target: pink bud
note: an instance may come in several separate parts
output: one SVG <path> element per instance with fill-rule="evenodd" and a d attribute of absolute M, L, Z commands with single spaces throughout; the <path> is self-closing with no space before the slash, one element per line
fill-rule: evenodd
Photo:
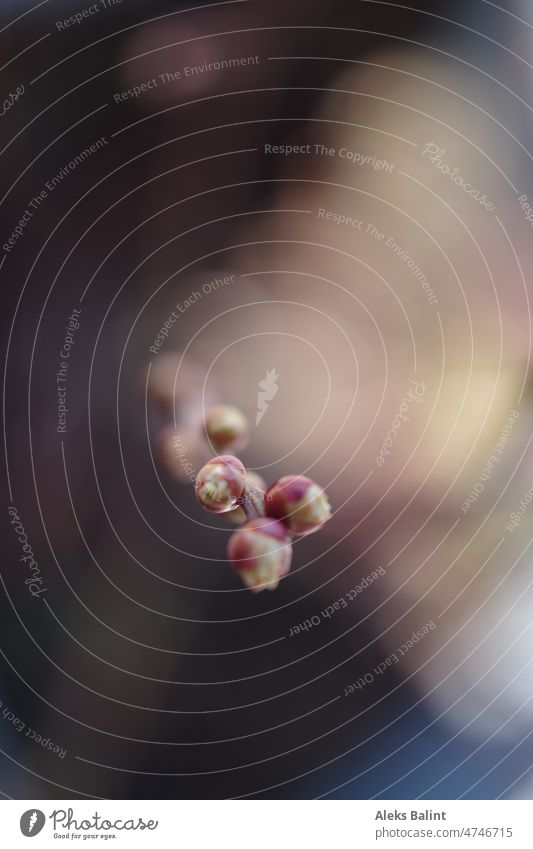
<path fill-rule="evenodd" d="M 292 553 L 290 537 L 283 525 L 279 522 L 261 517 L 251 521 L 233 533 L 228 544 L 228 556 L 245 584 L 255 593 L 265 589 L 274 590 L 278 586 L 280 579 L 286 575 L 290 568 Z"/>
<path fill-rule="evenodd" d="M 195 487 L 196 496 L 200 504 L 207 510 L 217 513 L 224 513 L 233 509 L 244 492 L 246 482 L 245 467 L 239 459 L 231 455 L 222 455 L 214 458 L 204 465 L 198 474 Z"/>
<path fill-rule="evenodd" d="M 265 498 L 265 509 L 267 516 L 283 521 L 290 533 L 296 535 L 304 535 L 317 530 L 331 517 L 331 509 L 326 495 L 323 489 L 310 479 L 304 476 L 289 475 L 281 478 L 268 489 Z"/>
<path fill-rule="evenodd" d="M 229 451 L 234 452 L 244 448 L 248 441 L 249 429 L 247 420 L 241 411 L 232 406 L 220 405 L 209 409 L 205 418 L 205 429 L 208 440 L 216 451 Z"/>

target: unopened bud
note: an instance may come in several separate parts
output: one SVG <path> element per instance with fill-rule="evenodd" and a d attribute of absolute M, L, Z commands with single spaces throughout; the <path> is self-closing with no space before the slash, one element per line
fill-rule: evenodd
<path fill-rule="evenodd" d="M 215 451 L 235 452 L 243 448 L 248 443 L 249 429 L 247 419 L 240 410 L 232 406 L 222 405 L 209 408 L 205 418 L 205 431 L 208 439 Z"/>
<path fill-rule="evenodd" d="M 224 513 L 233 509 L 244 492 L 246 480 L 245 469 L 241 461 L 232 455 L 222 455 L 214 458 L 204 465 L 197 476 L 195 490 L 198 501 L 205 509 L 215 513 Z"/>
<path fill-rule="evenodd" d="M 290 537 L 285 527 L 279 522 L 262 517 L 252 520 L 232 534 L 228 546 L 228 556 L 245 584 L 255 593 L 265 589 L 274 590 L 278 586 L 280 579 L 286 575 L 290 568 L 292 553 Z"/>
<path fill-rule="evenodd" d="M 289 475 L 281 478 L 268 489 L 265 498 L 265 509 L 267 516 L 281 520 L 293 535 L 304 535 L 317 530 L 331 517 L 331 509 L 326 495 L 323 489 L 310 479 L 304 476 Z"/>

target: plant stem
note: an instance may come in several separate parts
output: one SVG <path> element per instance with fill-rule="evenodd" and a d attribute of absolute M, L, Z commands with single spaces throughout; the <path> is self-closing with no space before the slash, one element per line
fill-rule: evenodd
<path fill-rule="evenodd" d="M 261 490 L 247 483 L 241 497 L 238 501 L 239 505 L 245 513 L 247 521 L 265 516 L 265 512 L 264 499 L 265 493 Z"/>

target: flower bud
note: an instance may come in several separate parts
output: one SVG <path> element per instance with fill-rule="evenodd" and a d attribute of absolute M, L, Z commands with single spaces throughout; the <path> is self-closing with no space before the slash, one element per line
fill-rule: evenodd
<path fill-rule="evenodd" d="M 331 517 L 331 509 L 326 495 L 323 489 L 310 479 L 304 476 L 289 475 L 281 478 L 268 489 L 265 496 L 265 509 L 267 516 L 283 521 L 290 533 L 296 535 L 303 535 L 317 530 Z"/>
<path fill-rule="evenodd" d="M 262 517 L 251 521 L 233 533 L 228 544 L 228 556 L 246 586 L 256 593 L 265 589 L 274 590 L 278 586 L 280 579 L 286 575 L 290 568 L 292 553 L 290 537 L 285 527 L 279 522 Z"/>
<path fill-rule="evenodd" d="M 248 490 L 252 489 L 259 493 L 265 493 L 267 488 L 267 484 L 261 476 L 255 472 L 247 469 L 246 472 L 246 489 Z M 226 518 L 236 525 L 243 525 L 247 520 L 246 514 L 242 506 L 237 506 L 227 514 Z"/>
<path fill-rule="evenodd" d="M 232 406 L 221 405 L 210 408 L 205 417 L 205 430 L 207 437 L 215 451 L 226 451 L 235 452 L 245 447 L 248 441 L 249 429 L 247 419 L 240 410 Z"/>
<path fill-rule="evenodd" d="M 195 488 L 196 496 L 199 502 L 205 509 L 215 513 L 224 513 L 233 509 L 244 492 L 246 482 L 245 467 L 239 459 L 231 455 L 222 455 L 214 458 L 204 465 L 197 476 Z"/>

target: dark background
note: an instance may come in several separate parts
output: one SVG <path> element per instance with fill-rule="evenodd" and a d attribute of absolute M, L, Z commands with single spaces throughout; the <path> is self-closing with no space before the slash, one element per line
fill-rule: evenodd
<path fill-rule="evenodd" d="M 269 63 L 220 77 L 211 89 L 176 98 L 180 106 L 130 127 L 66 179 L 47 199 L 2 269 L 4 355 L 9 341 L 6 387 L 6 441 L 13 498 L 47 582 L 46 606 L 23 588 L 17 559 L 18 544 L 7 519 L 8 492 L 5 488 L 0 636 L 0 698 L 22 721 L 69 751 L 63 760 L 27 740 L 5 721 L 0 724 L 0 790 L 8 797 L 222 798 L 233 796 L 308 798 L 332 791 L 331 798 L 365 798 L 382 792 L 393 798 L 414 798 L 442 777 L 434 798 L 455 798 L 507 754 L 506 744 L 491 741 L 448 778 L 444 777 L 478 747 L 464 735 L 456 737 L 426 709 L 420 693 L 392 673 L 351 699 L 331 701 L 384 656 L 370 618 L 361 622 L 377 600 L 369 589 L 357 620 L 349 610 L 295 640 L 278 638 L 326 604 L 299 578 L 257 598 L 252 618 L 248 598 L 220 562 L 220 541 L 175 512 L 190 509 L 191 488 L 167 479 L 170 500 L 161 497 L 146 439 L 141 376 L 146 365 L 145 337 L 165 313 L 164 299 L 153 299 L 125 348 L 125 338 L 154 285 L 206 249 L 203 228 L 161 250 L 135 271 L 144 258 L 174 235 L 206 219 L 205 197 L 157 214 L 181 198 L 225 184 L 250 181 L 248 186 L 211 193 L 207 204 L 211 220 L 269 202 L 275 163 L 256 153 L 164 172 L 218 151 L 254 147 L 264 138 L 263 121 L 270 117 L 269 140 L 282 143 L 289 133 L 285 117 L 311 114 L 323 89 L 339 68 L 333 63 Z M 69 32 L 55 33 L 53 23 L 84 5 L 51 1 L 0 32 L 3 93 L 25 84 L 27 93 L 1 122 L 2 243 L 35 192 L 72 157 L 92 142 L 169 105 L 137 100 L 115 105 L 111 95 L 153 75 L 153 56 L 136 59 L 145 21 L 179 10 L 177 2 L 124 2 Z M 467 26 L 479 20 L 481 3 L 423 3 L 427 16 L 379 4 L 352 2 L 312 3 L 291 0 L 203 10 L 182 17 L 203 32 L 265 28 L 226 37 L 226 55 L 328 55 L 363 58 L 392 36 L 447 47 L 495 70 L 495 54 L 481 49 L 478 38 L 431 15 L 441 14 Z M 95 272 L 83 310 L 69 384 L 69 429 L 63 441 L 70 497 L 57 430 L 53 382 L 65 321 Z M 530 746 L 523 746 L 468 793 L 472 798 L 497 795 L 525 770 L 531 759 Z M 208 238 L 222 265 L 235 228 L 231 220 L 210 227 Z M 214 561 L 206 568 L 155 539 L 141 515 L 175 546 L 192 552 L 200 543 Z M 201 43 L 167 49 L 166 66 L 203 62 Z M 483 30 L 505 41 L 501 15 L 482 5 Z M 30 8 L 27 3 L 2 3 L 0 26 Z M 346 566 L 358 556 L 353 544 L 335 549 L 336 561 Z M 174 40 L 176 20 L 165 19 L 154 41 Z M 189 293 L 191 285 L 177 277 L 170 302 Z M 353 569 L 354 584 L 375 566 L 363 559 Z M 259 122 L 196 133 L 200 129 L 244 120 Z M 316 577 L 325 579 L 331 564 L 321 556 Z M 328 547 L 317 539 L 307 543 L 309 555 Z M 129 496 L 120 450 L 139 509 Z M 343 593 L 341 584 L 328 587 L 328 599 Z M 501 78 L 512 72 L 499 52 Z M 410 775 L 405 773 L 445 746 Z M 52 35 L 26 52 L 47 31 Z M 183 344 L 178 328 L 172 344 Z M 57 63 L 31 86 L 30 81 Z"/>

